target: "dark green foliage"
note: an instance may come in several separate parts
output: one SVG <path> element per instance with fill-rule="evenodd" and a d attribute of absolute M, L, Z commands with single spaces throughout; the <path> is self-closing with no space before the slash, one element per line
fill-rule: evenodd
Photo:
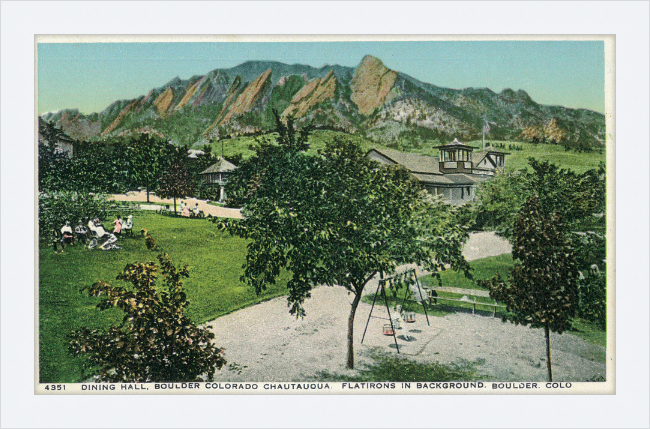
<path fill-rule="evenodd" d="M 89 219 L 98 218 L 101 220 L 106 219 L 110 203 L 109 203 L 104 195 L 95 195 L 84 192 L 64 191 L 39 192 L 38 211 L 39 209 L 39 234 L 41 238 L 46 238 L 53 237 L 60 229 L 64 225 L 65 221 L 69 221 L 74 226 L 81 219 L 85 225 Z"/>
<path fill-rule="evenodd" d="M 477 196 L 475 202 L 475 212 L 476 224 L 478 228 L 494 230 L 499 235 L 512 241 L 514 234 L 514 223 L 518 213 L 526 198 L 523 189 L 523 185 L 526 175 L 525 171 L 518 171 L 516 172 L 504 172 L 498 173 L 493 180 L 481 184 L 477 192 Z"/>
<path fill-rule="evenodd" d="M 506 284 L 498 277 L 486 282 L 478 282 L 481 286 L 489 289 L 491 297 L 506 305 L 509 312 L 508 319 L 518 324 L 529 325 L 533 327 L 542 327 L 548 323 L 552 331 L 561 333 L 570 328 L 570 320 L 575 314 L 578 298 L 577 283 L 578 273 L 573 252 L 564 236 L 559 217 L 546 217 L 542 212 L 538 199 L 534 196 L 529 198 L 520 212 L 515 228 L 515 241 L 512 254 L 516 262 L 511 274 L 510 284 Z"/>
<path fill-rule="evenodd" d="M 187 155 L 187 148 L 179 148 L 174 146 L 168 142 L 154 135 L 147 133 L 132 138 L 128 143 L 127 154 L 132 183 L 135 186 L 144 186 L 147 191 L 147 202 L 149 199 L 149 192 L 156 189 L 164 171 L 166 171 L 173 162 L 177 162 L 184 161 Z"/>
<path fill-rule="evenodd" d="M 184 198 L 189 195 L 193 194 L 195 185 L 194 180 L 190 175 L 184 163 L 180 162 L 175 162 L 168 167 L 161 176 L 157 190 L 157 195 L 163 198 L 173 198 L 174 202 L 174 213 L 176 213 L 176 200 L 179 198 Z"/>
<path fill-rule="evenodd" d="M 606 236 L 599 232 L 590 232 L 583 234 L 572 233 L 569 237 L 575 252 L 577 265 L 580 269 L 581 275 L 578 281 L 580 298 L 580 303 L 578 313 L 581 318 L 593 322 L 600 328 L 604 330 L 606 326 L 607 314 L 607 302 L 606 253 Z"/>
<path fill-rule="evenodd" d="M 479 190 L 475 212 L 477 226 L 494 230 L 499 234 L 513 241 L 515 220 L 525 200 L 534 194 L 539 196 L 540 209 L 546 217 L 550 217 L 555 213 L 561 217 L 567 240 L 576 257 L 576 265 L 582 274 L 579 283 L 581 300 L 579 312 L 580 316 L 605 327 L 606 313 L 606 239 L 605 235 L 606 219 L 606 186 L 605 165 L 601 163 L 597 169 L 591 169 L 581 175 L 547 162 L 540 162 L 530 157 L 529 161 L 532 171 L 521 171 L 499 175 L 493 181 L 483 184 Z"/>
<path fill-rule="evenodd" d="M 110 144 L 101 144 L 86 142 L 75 142 L 74 158 L 69 158 L 64 154 L 56 152 L 52 145 L 39 144 L 39 190 L 44 192 L 51 191 L 79 191 L 101 193 L 118 193 L 123 192 L 128 188 L 129 167 L 126 155 L 126 147 L 122 141 L 116 141 Z"/>
<path fill-rule="evenodd" d="M 507 306 L 508 313 L 502 317 L 517 324 L 529 325 L 533 327 L 544 327 L 546 332 L 549 373 L 549 377 L 552 381 L 549 331 L 561 333 L 571 328 L 571 318 L 576 316 L 578 305 L 578 270 L 573 252 L 563 233 L 565 227 L 557 213 L 549 216 L 544 213 L 535 194 L 526 201 L 519 214 L 514 231 L 515 237 L 512 255 L 516 261 L 508 284 L 498 275 L 488 281 L 478 281 L 479 285 L 490 290 L 490 297 Z"/>
<path fill-rule="evenodd" d="M 283 123 L 277 110 L 273 111 L 276 123 L 276 131 L 278 135 L 276 138 L 276 143 L 289 152 L 296 151 L 306 151 L 310 148 L 308 142 L 310 134 L 313 128 L 309 125 L 297 130 L 294 127 L 294 117 L 292 116 L 287 117 L 286 121 L 286 125 Z"/>
<path fill-rule="evenodd" d="M 94 365 L 99 367 L 99 380 L 110 382 L 166 382 L 197 381 L 204 377 L 213 381 L 216 369 L 221 369 L 226 362 L 222 355 L 223 351 L 213 345 L 214 334 L 206 329 L 196 327 L 183 313 L 189 304 L 182 286 L 182 279 L 189 276 L 187 266 L 177 269 L 166 253 L 158 256 L 159 266 L 153 262 L 129 264 L 116 279 L 131 283 L 132 289 L 112 286 L 102 281 L 81 289 L 91 296 L 106 296 L 96 307 L 101 311 L 117 307 L 124 313 L 122 323 L 106 330 L 83 328 L 71 333 L 69 351 L 76 356 L 84 355 Z M 165 289 L 156 288 L 156 279 L 159 271 L 163 274 Z"/>
<path fill-rule="evenodd" d="M 533 194 L 538 194 L 541 208 L 546 215 L 553 213 L 560 215 L 567 226 L 582 231 L 586 227 L 592 227 L 597 223 L 593 215 L 597 214 L 602 215 L 599 219 L 604 221 L 605 205 L 605 167 L 602 163 L 598 169 L 579 174 L 546 161 L 542 162 L 529 158 L 532 171 L 523 170 L 497 175 L 494 180 L 482 184 L 477 194 L 476 218 L 478 227 L 492 229 L 506 238 L 513 240 L 515 219 L 525 200 Z"/>
<path fill-rule="evenodd" d="M 294 127 L 293 117 L 288 117 L 286 126 L 282 121 L 277 111 L 273 111 L 278 135 L 276 139 L 278 144 L 274 144 L 267 136 L 255 138 L 255 145 L 250 148 L 255 151 L 255 156 L 242 163 L 229 178 L 226 187 L 226 192 L 229 199 L 228 204 L 232 207 L 241 207 L 254 193 L 266 175 L 274 180 L 285 181 L 285 174 L 292 174 L 289 165 L 283 165 L 282 162 L 302 162 L 296 158 L 307 160 L 304 153 L 309 147 L 308 141 L 311 130 L 309 125 L 297 131 Z"/>

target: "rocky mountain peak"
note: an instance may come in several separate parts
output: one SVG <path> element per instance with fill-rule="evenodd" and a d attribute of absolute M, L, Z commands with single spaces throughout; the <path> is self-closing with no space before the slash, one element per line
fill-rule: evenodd
<path fill-rule="evenodd" d="M 361 114 L 365 115 L 369 115 L 389 101 L 394 98 L 397 94 L 392 91 L 397 77 L 397 73 L 387 68 L 380 59 L 370 55 L 366 55 L 355 71 L 350 85 L 352 90 L 351 100 L 356 104 Z"/>

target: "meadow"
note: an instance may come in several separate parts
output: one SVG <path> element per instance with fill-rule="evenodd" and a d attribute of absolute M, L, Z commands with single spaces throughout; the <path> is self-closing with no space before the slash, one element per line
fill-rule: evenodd
<path fill-rule="evenodd" d="M 600 162 L 606 162 L 605 150 L 600 151 L 596 150 L 586 153 L 579 153 L 575 151 L 566 151 L 562 145 L 546 144 L 536 144 L 519 141 L 502 141 L 487 141 L 493 144 L 505 144 L 505 149 L 496 148 L 510 154 L 506 156 L 505 171 L 511 171 L 528 168 L 528 158 L 532 157 L 542 161 L 547 161 L 557 164 L 561 167 L 571 169 L 578 173 L 582 173 L 590 169 L 597 168 Z M 310 145 L 309 152 L 314 153 L 325 148 L 326 143 L 336 138 L 348 138 L 360 144 L 363 150 L 367 151 L 374 148 L 390 148 L 359 135 L 355 135 L 329 130 L 314 130 L 309 139 Z M 249 136 L 243 136 L 212 142 L 212 152 L 221 156 L 222 146 L 223 152 L 226 157 L 241 153 L 244 160 L 250 157 L 255 153 L 249 147 L 255 143 L 255 137 Z M 444 143 L 437 140 L 426 140 L 417 147 L 401 150 L 407 152 L 418 153 L 423 155 L 438 156 L 438 149 L 434 148 Z M 477 140 L 464 143 L 474 147 L 477 152 L 482 149 L 482 141 Z M 521 147 L 521 150 L 509 150 L 507 145 L 515 145 Z M 267 135 L 269 139 L 274 140 L 275 132 Z M 200 149 L 200 145 L 196 145 L 195 149 Z"/>
<path fill-rule="evenodd" d="M 42 246 L 39 250 L 39 348 L 40 382 L 80 382 L 88 377 L 81 358 L 74 358 L 68 353 L 67 337 L 72 331 L 82 327 L 103 328 L 120 322 L 123 314 L 117 309 L 100 311 L 94 307 L 100 300 L 80 293 L 80 289 L 101 280 L 117 285 L 127 287 L 131 285 L 115 279 L 128 263 L 155 261 L 158 251 L 151 251 L 146 248 L 144 239 L 136 232 L 134 238 L 123 238 L 119 239 L 120 250 L 104 251 L 96 249 L 89 250 L 80 245 L 67 246 L 62 253 L 55 253 L 50 246 Z M 190 277 L 183 282 L 190 301 L 186 314 L 195 323 L 202 323 L 245 307 L 279 296 L 286 295 L 286 277 L 260 295 L 239 280 L 246 253 L 246 241 L 217 230 L 215 225 L 206 220 L 164 216 L 146 212 L 134 212 L 135 231 L 145 227 L 156 240 L 163 251 L 167 252 L 177 266 L 187 263 Z"/>

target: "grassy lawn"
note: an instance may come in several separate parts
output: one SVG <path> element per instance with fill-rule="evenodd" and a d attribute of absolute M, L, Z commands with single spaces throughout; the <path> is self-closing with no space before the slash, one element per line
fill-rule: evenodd
<path fill-rule="evenodd" d="M 120 238 L 119 243 L 122 249 L 113 251 L 87 250 L 80 246 L 68 246 L 63 253 L 55 254 L 51 247 L 40 247 L 39 252 L 40 263 L 39 276 L 40 382 L 77 382 L 83 379 L 82 359 L 73 358 L 67 352 L 67 335 L 74 330 L 83 327 L 106 327 L 121 320 L 122 312 L 113 309 L 101 312 L 95 308 L 99 298 L 90 298 L 79 292 L 80 288 L 101 280 L 117 284 L 122 282 L 114 280 L 128 263 L 156 261 L 157 252 L 147 250 L 143 239 L 138 233 L 135 238 Z M 246 252 L 246 241 L 218 231 L 213 224 L 205 220 L 169 217 L 146 212 L 137 212 L 134 216 L 135 230 L 146 228 L 177 265 L 189 263 L 190 277 L 183 282 L 191 303 L 187 310 L 188 316 L 196 323 L 202 323 L 244 307 L 275 297 L 286 295 L 286 279 L 259 296 L 250 288 L 239 281 Z"/>
<path fill-rule="evenodd" d="M 588 153 L 580 153 L 573 151 L 566 151 L 562 145 L 542 144 L 536 144 L 523 142 L 503 141 L 496 141 L 493 143 L 502 143 L 506 145 L 505 149 L 496 148 L 509 153 L 506 157 L 505 166 L 506 171 L 511 171 L 529 168 L 528 161 L 529 156 L 541 161 L 547 161 L 558 165 L 563 168 L 568 168 L 578 173 L 582 173 L 590 169 L 597 168 L 600 162 L 606 162 L 606 155 L 603 147 L 602 153 L 596 151 Z M 467 143 L 478 149 L 482 147 L 482 141 L 475 141 Z M 509 144 L 523 147 L 520 151 L 507 149 Z"/>
<path fill-rule="evenodd" d="M 514 141 L 496 141 L 492 143 L 502 143 L 506 145 L 505 149 L 498 149 L 510 153 L 506 158 L 505 168 L 509 171 L 528 168 L 528 158 L 533 157 L 541 161 L 550 161 L 564 168 L 568 168 L 580 173 L 598 166 L 599 162 L 605 162 L 606 158 L 605 152 L 578 153 L 574 151 L 566 151 L 562 145 L 536 144 Z M 325 148 L 325 143 L 337 137 L 349 138 L 359 143 L 364 151 L 374 148 L 388 148 L 361 136 L 326 130 L 315 130 L 310 137 L 310 154 Z M 243 154 L 244 159 L 251 157 L 253 153 L 248 147 L 254 143 L 254 137 L 240 137 L 224 140 L 223 148 L 225 157 L 239 153 Z M 410 152 L 433 156 L 438 156 L 438 149 L 433 148 L 444 143 L 432 139 L 423 144 L 421 148 L 413 148 Z M 213 153 L 221 154 L 221 141 L 212 142 Z M 482 140 L 465 142 L 478 150 L 482 149 Z M 521 146 L 522 150 L 511 150 L 507 148 L 509 144 Z M 274 140 L 275 134 L 267 134 L 270 139 Z"/>
<path fill-rule="evenodd" d="M 498 271 L 503 278 L 507 278 L 510 270 L 514 264 L 511 254 L 504 254 L 500 255 L 476 260 L 469 262 L 472 269 L 471 273 L 474 280 L 467 279 L 462 273 L 451 270 L 447 270 L 440 273 L 440 277 L 442 282 L 442 286 L 469 289 L 483 289 L 477 285 L 476 280 L 487 280 L 494 276 Z M 428 285 L 434 287 L 438 286 L 438 280 L 432 276 L 428 275 L 420 278 L 421 283 L 425 286 Z"/>

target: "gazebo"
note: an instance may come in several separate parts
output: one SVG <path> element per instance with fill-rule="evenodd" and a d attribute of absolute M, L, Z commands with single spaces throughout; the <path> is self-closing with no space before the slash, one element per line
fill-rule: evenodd
<path fill-rule="evenodd" d="M 228 177 L 232 171 L 236 169 L 236 166 L 223 158 L 219 158 L 218 161 L 200 173 L 204 184 L 220 187 L 220 202 L 226 201 L 227 197 L 225 193 L 225 186 Z"/>

